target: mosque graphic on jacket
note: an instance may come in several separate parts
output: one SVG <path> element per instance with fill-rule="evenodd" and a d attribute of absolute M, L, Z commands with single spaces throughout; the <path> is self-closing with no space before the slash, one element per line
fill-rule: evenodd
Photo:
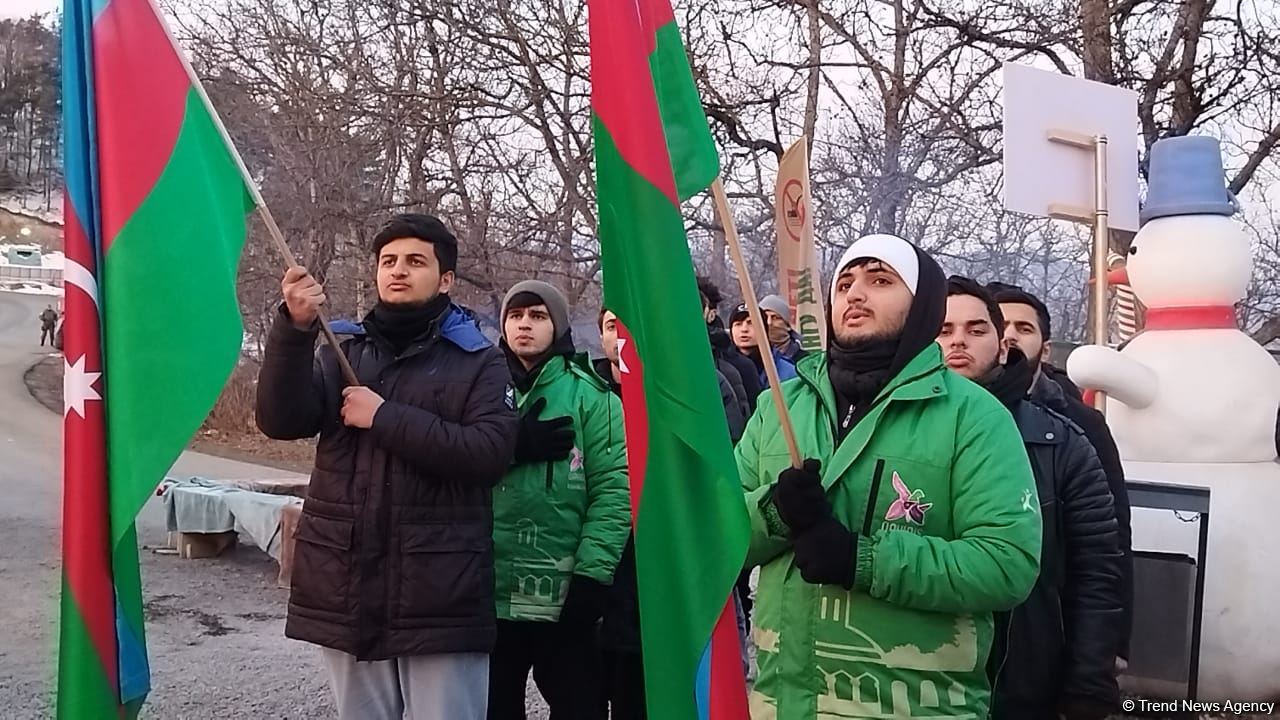
<path fill-rule="evenodd" d="M 567 594 L 570 575 L 576 563 L 573 555 L 558 559 L 538 547 L 539 529 L 538 524 L 526 517 L 517 522 L 517 540 L 518 550 L 512 564 L 515 580 L 510 600 L 510 611 L 513 619 L 542 620 L 558 620 L 559 610 Z"/>
<path fill-rule="evenodd" d="M 953 641 L 931 652 L 924 652 L 914 645 L 897 646 L 887 651 L 866 634 L 852 624 L 852 592 L 824 592 L 820 600 L 819 622 L 837 625 L 845 637 L 843 643 L 815 641 L 815 651 L 826 689 L 817 696 L 817 720 L 844 720 L 850 718 L 912 718 L 916 720 L 977 718 L 968 708 L 965 689 L 955 681 L 946 684 L 930 679 L 921 679 L 914 689 L 902 680 L 895 680 L 886 688 L 881 686 L 881 679 L 871 672 L 852 673 L 848 669 L 849 663 L 878 665 L 891 668 L 934 671 L 941 680 L 947 671 L 961 672 L 970 671 L 975 665 L 977 657 L 977 632 L 973 617 L 966 615 L 957 618 L 956 635 Z"/>

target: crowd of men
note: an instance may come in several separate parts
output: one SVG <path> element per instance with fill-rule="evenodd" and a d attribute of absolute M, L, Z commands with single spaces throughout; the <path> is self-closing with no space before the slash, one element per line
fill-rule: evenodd
<path fill-rule="evenodd" d="M 1014 286 L 949 278 L 926 252 L 897 236 L 873 235 L 854 241 L 831 272 L 826 351 L 805 351 L 792 327 L 788 303 L 777 295 L 761 299 L 762 318 L 739 304 L 722 323 L 720 289 L 700 277 L 702 307 L 752 533 L 737 593 L 741 625 L 758 651 L 749 701 L 754 720 L 830 717 L 1104 718 L 1120 705 L 1116 674 L 1125 661 L 1132 592 L 1128 505 L 1119 458 L 1103 419 L 1048 362 L 1051 320 L 1043 302 Z M 529 674 L 557 720 L 662 717 L 661 708 L 645 708 L 639 610 L 622 410 L 616 316 L 605 307 L 598 315 L 604 357 L 593 363 L 576 350 L 566 296 L 547 282 L 526 279 L 503 298 L 497 347 L 484 336 L 473 314 L 450 299 L 458 257 L 457 239 L 436 217 L 407 213 L 386 221 L 372 242 L 379 302 L 341 347 L 360 384 L 347 384 L 333 347 L 316 347 L 325 289 L 301 267 L 284 274 L 282 303 L 266 346 L 258 387 L 257 421 L 265 435 L 283 440 L 319 436 L 314 469 L 298 532 L 286 635 L 320 646 L 341 719 L 523 720 Z M 764 351 L 774 357 L 804 463 L 792 467 L 764 370 Z"/>

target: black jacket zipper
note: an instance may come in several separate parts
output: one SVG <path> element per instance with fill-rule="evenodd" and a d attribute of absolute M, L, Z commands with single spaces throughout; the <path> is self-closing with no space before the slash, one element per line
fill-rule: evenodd
<path fill-rule="evenodd" d="M 874 519 L 876 504 L 882 479 L 885 463 L 884 459 L 878 459 L 875 465 L 871 487 L 863 525 L 862 534 L 865 537 L 871 537 L 871 526 Z"/>

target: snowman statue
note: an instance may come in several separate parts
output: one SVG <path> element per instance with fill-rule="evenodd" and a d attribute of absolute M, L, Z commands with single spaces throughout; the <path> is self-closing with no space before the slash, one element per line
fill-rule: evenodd
<path fill-rule="evenodd" d="M 1133 243 L 1126 269 L 1132 288 L 1148 309 L 1144 329 L 1119 351 L 1095 345 L 1078 348 L 1068 359 L 1068 373 L 1080 386 L 1107 393 L 1106 413 L 1129 479 L 1209 488 L 1210 513 L 1198 693 L 1203 700 L 1280 700 L 1280 563 L 1275 554 L 1280 547 L 1280 465 L 1277 461 L 1277 419 L 1280 408 L 1280 367 L 1270 354 L 1237 327 L 1233 305 L 1245 297 L 1252 271 L 1251 247 L 1242 227 L 1231 218 L 1238 208 L 1226 186 L 1218 141 L 1208 137 L 1178 137 L 1158 141 L 1152 148 L 1147 199 L 1140 214 L 1142 226 Z M 1183 552 L 1195 547 L 1195 524 L 1184 523 L 1168 512 L 1134 512 L 1133 529 L 1135 549 Z"/>

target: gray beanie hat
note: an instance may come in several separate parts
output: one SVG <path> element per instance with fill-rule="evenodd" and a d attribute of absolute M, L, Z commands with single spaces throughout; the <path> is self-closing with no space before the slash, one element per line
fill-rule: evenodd
<path fill-rule="evenodd" d="M 774 312 L 783 318 L 786 322 L 788 326 L 792 325 L 791 310 L 787 301 L 777 294 L 772 294 L 759 301 L 759 305 L 762 311 L 768 310 Z"/>
<path fill-rule="evenodd" d="M 525 293 L 538 297 L 547 308 L 553 323 L 556 339 L 563 337 L 570 329 L 567 300 L 561 291 L 551 284 L 538 280 L 525 280 L 514 285 L 506 294 L 503 300 L 501 310 L 501 323 L 502 335 L 505 339 L 505 318 L 513 300 Z M 525 303 L 515 307 L 529 307 L 531 304 Z"/>

